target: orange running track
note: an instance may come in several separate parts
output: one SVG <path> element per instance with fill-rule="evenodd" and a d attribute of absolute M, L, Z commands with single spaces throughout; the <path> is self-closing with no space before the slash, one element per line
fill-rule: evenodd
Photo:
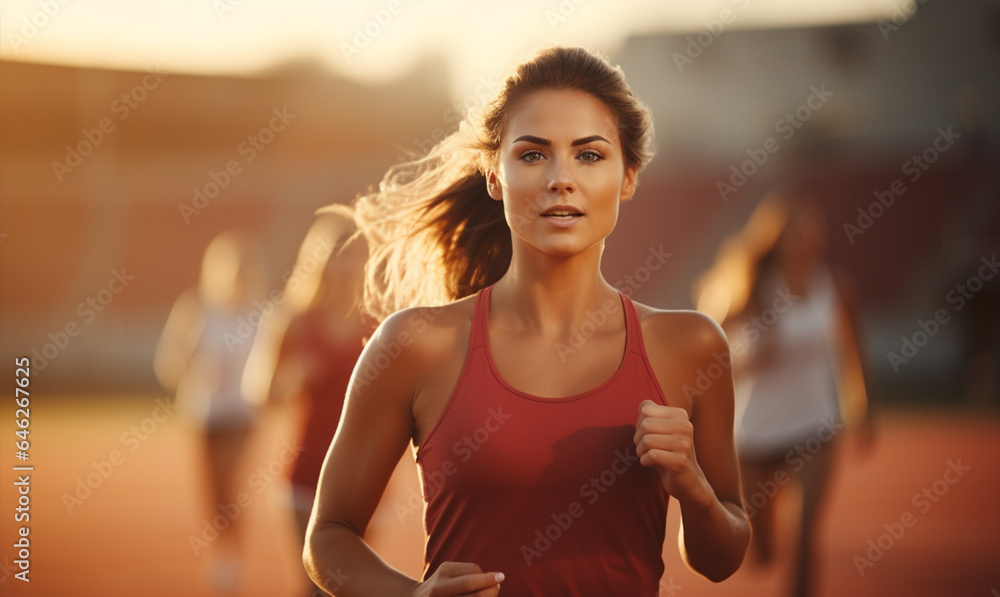
<path fill-rule="evenodd" d="M 190 538 L 201 536 L 208 512 L 201 496 L 201 470 L 192 432 L 176 414 L 163 419 L 153 396 L 98 400 L 88 397 L 32 397 L 29 462 L 16 461 L 13 410 L 5 408 L 0 426 L 0 535 L 0 591 L 1 595 L 195 597 L 211 595 L 203 583 L 213 544 L 195 554 Z M 839 465 L 822 530 L 819 597 L 912 596 L 1000 597 L 1000 416 L 994 412 L 888 412 L 881 417 L 874 449 L 865 457 L 849 442 L 839 446 Z M 295 414 L 290 410 L 270 414 L 258 429 L 239 479 L 246 479 L 244 505 L 236 518 L 243 526 L 246 566 L 242 595 L 276 597 L 305 595 L 297 541 L 283 503 L 286 488 L 281 477 Z M 413 576 L 420 573 L 422 538 L 416 471 L 408 454 L 400 464 L 372 525 L 370 540 L 390 563 Z M 782 569 L 760 570 L 745 567 L 718 586 L 691 573 L 681 562 L 676 543 L 679 509 L 671 503 L 664 557 L 666 568 L 661 594 L 685 597 L 783 595 Z M 17 579 L 18 497 L 14 466 L 30 463 L 29 583 Z M 869 540 L 888 548 L 860 574 L 854 556 L 868 558 Z M 947 474 L 950 462 L 968 469 Z M 786 562 L 790 538 L 780 548 Z M 920 497 L 925 487 L 934 498 Z"/>

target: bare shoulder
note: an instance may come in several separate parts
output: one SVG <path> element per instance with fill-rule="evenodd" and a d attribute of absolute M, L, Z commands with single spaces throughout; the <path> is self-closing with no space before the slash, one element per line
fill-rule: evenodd
<path fill-rule="evenodd" d="M 703 313 L 692 310 L 657 309 L 640 303 L 635 303 L 639 314 L 644 345 L 652 368 L 669 404 L 673 406 L 679 406 L 692 413 L 696 397 L 704 394 L 699 391 L 691 391 L 705 385 L 699 385 L 699 377 L 729 374 L 731 360 L 728 341 L 720 325 Z"/>
<path fill-rule="evenodd" d="M 644 341 L 648 350 L 652 348 L 677 352 L 679 357 L 685 354 L 695 357 L 707 355 L 710 357 L 714 351 L 728 350 L 728 342 L 725 334 L 720 325 L 707 315 L 698 311 L 684 309 L 676 310 L 654 308 L 634 301 L 638 310 L 643 332 Z"/>
<path fill-rule="evenodd" d="M 407 408 L 412 418 L 414 445 L 421 445 L 431 429 L 442 413 L 461 373 L 467 354 L 472 325 L 474 297 L 467 297 L 442 306 L 409 308 L 394 313 L 382 322 L 365 348 L 361 361 L 355 371 L 356 386 L 363 387 L 370 379 L 373 384 L 384 384 L 385 393 L 407 400 Z"/>
<path fill-rule="evenodd" d="M 454 302 L 439 306 L 429 307 L 412 307 L 395 312 L 384 320 L 378 327 L 369 342 L 384 349 L 391 349 L 395 352 L 408 353 L 410 357 L 419 360 L 432 359 L 440 355 L 441 351 L 452 350 L 456 341 L 460 340 L 463 335 L 467 341 L 471 329 L 472 311 L 474 297 L 465 297 Z"/>
<path fill-rule="evenodd" d="M 363 379 L 382 377 L 382 373 L 391 372 L 394 378 L 402 377 L 410 381 L 412 393 L 417 394 L 431 385 L 442 375 L 446 375 L 450 364 L 465 354 L 470 334 L 474 297 L 467 297 L 445 305 L 430 307 L 414 307 L 397 311 L 381 322 L 366 345 L 356 374 Z"/>

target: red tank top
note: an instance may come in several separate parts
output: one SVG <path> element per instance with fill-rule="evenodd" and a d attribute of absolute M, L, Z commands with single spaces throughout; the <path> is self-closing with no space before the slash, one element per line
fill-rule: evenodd
<path fill-rule="evenodd" d="M 500 593 L 522 597 L 656 597 L 663 570 L 662 553 L 668 497 L 655 470 L 639 464 L 633 440 L 640 402 L 645 399 L 667 404 L 644 349 L 637 312 L 628 297 L 619 291 L 626 318 L 626 349 L 617 373 L 596 388 L 565 398 L 536 397 L 509 386 L 497 372 L 487 339 L 490 285 L 476 295 L 469 349 L 459 381 L 441 417 L 417 451 L 426 504 L 425 528 L 427 535 L 424 577 L 431 575 L 444 561 L 473 562 L 485 570 L 506 573 Z"/>
<path fill-rule="evenodd" d="M 299 354 L 311 360 L 318 360 L 324 365 L 310 373 L 305 381 L 302 393 L 304 411 L 299 441 L 302 449 L 291 471 L 290 482 L 295 486 L 315 493 L 323 462 L 341 418 L 348 382 L 363 348 L 360 326 L 356 335 L 342 339 L 331 338 L 324 328 L 324 319 L 331 315 L 319 310 L 314 310 L 306 316 L 304 335 L 295 349 Z"/>

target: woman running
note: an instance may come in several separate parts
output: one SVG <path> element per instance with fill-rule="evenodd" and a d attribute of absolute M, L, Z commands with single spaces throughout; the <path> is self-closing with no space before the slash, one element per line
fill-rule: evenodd
<path fill-rule="evenodd" d="M 744 229 L 725 243 L 715 264 L 699 285 L 697 307 L 722 323 L 732 339 L 737 391 L 735 429 L 748 514 L 754 526 L 751 554 L 753 563 L 767 565 L 775 559 L 778 504 L 784 488 L 798 484 L 802 495 L 798 516 L 798 537 L 787 594 L 804 597 L 814 593 L 817 526 L 829 491 L 836 451 L 845 427 L 860 428 L 866 448 L 872 435 L 856 330 L 857 310 L 853 279 L 845 272 L 834 271 L 822 261 L 824 219 L 819 207 L 790 188 L 775 190 L 762 200 Z"/>
<path fill-rule="evenodd" d="M 259 247 L 255 239 L 245 232 L 227 231 L 215 236 L 204 253 L 198 286 L 184 291 L 175 302 L 162 332 L 154 357 L 155 373 L 162 386 L 174 394 L 179 406 L 201 440 L 209 491 L 206 501 L 210 518 L 221 514 L 220 505 L 235 503 L 241 490 L 237 477 L 257 416 L 257 407 L 241 390 L 241 381 L 256 329 L 248 324 L 255 310 L 252 301 L 264 293 L 266 279 Z M 208 581 L 218 594 L 235 594 L 239 592 L 242 575 L 240 538 L 243 521 L 233 516 L 209 551 L 211 557 Z"/>
<path fill-rule="evenodd" d="M 273 314 L 262 323 L 247 362 L 242 387 L 256 403 L 267 405 L 294 402 L 300 415 L 297 443 L 301 451 L 291 467 L 289 504 L 300 539 L 304 539 L 323 460 L 339 422 L 350 375 L 361 352 L 366 329 L 358 309 L 365 254 L 360 242 L 349 244 L 345 242 L 355 230 L 353 217 L 347 209 L 331 212 L 328 208 L 313 223 L 302 242 L 295 266 L 285 285 L 283 299 Z M 310 583 L 309 595 L 321 594 Z"/>
<path fill-rule="evenodd" d="M 730 350 L 719 325 L 694 311 L 664 311 L 638 304 L 606 282 L 599 268 L 605 241 L 617 223 L 619 205 L 633 197 L 639 173 L 653 155 L 650 111 L 632 94 L 620 69 L 586 49 L 559 47 L 543 51 L 519 66 L 483 113 L 470 113 L 457 130 L 419 160 L 391 168 L 377 190 L 356 200 L 357 219 L 370 247 L 365 293 L 368 309 L 381 321 L 354 370 L 339 428 L 324 463 L 303 559 L 312 579 L 330 593 L 351 597 L 498 595 L 535 596 L 656 596 L 663 571 L 662 554 L 668 498 L 673 495 L 682 510 L 681 547 L 690 568 L 714 581 L 724 580 L 740 566 L 751 534 L 743 508 L 733 436 L 733 383 L 727 374 L 697 397 L 686 396 L 683 388 Z M 427 538 L 423 579 L 413 579 L 388 566 L 364 541 L 364 532 L 403 450 L 412 443 L 423 484 Z"/>

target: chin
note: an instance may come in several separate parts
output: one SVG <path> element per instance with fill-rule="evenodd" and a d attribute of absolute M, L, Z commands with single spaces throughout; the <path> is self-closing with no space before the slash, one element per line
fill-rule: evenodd
<path fill-rule="evenodd" d="M 591 242 L 583 242 L 579 239 L 565 239 L 566 242 L 548 242 L 535 246 L 538 250 L 550 256 L 565 258 L 574 256 L 585 252 L 593 247 L 595 243 Z"/>

